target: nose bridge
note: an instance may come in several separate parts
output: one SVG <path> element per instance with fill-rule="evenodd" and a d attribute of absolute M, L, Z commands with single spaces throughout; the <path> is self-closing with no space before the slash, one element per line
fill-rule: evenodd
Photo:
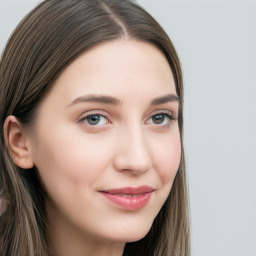
<path fill-rule="evenodd" d="M 141 173 L 146 171 L 150 168 L 151 164 L 150 152 L 146 137 L 143 131 L 143 127 L 139 123 L 133 124 L 125 127 L 120 135 L 119 142 L 119 149 L 117 153 L 115 163 L 118 170 L 122 170 L 129 171 L 135 173 Z"/>

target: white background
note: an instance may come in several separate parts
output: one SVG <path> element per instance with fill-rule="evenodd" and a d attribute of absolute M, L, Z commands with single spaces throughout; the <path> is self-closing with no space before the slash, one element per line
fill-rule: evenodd
<path fill-rule="evenodd" d="M 256 251 L 256 124 L 256 37 L 256 1 L 235 0 L 231 1 L 224 0 L 220 1 L 208 0 L 202 1 L 190 0 L 141 0 L 137 1 L 156 18 L 169 34 L 176 47 L 182 63 L 185 83 L 185 144 L 189 179 L 191 214 L 192 230 L 192 256 L 256 256 Z M 32 0 L 0 0 L 0 50 L 2 50 L 11 32 L 23 16 L 40 1 Z"/>

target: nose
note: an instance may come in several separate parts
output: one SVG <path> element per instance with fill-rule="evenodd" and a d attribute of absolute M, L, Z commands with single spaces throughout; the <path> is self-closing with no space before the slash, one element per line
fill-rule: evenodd
<path fill-rule="evenodd" d="M 118 140 L 118 144 L 114 160 L 114 168 L 119 171 L 127 172 L 131 174 L 141 174 L 147 171 L 151 168 L 151 160 L 149 146 L 141 128 L 136 128 L 138 129 L 133 129 L 129 131 L 123 131 L 121 136 L 119 136 Z"/>

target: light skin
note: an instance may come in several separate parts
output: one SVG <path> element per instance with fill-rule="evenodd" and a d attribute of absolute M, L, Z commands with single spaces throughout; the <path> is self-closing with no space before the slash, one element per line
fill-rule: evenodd
<path fill-rule="evenodd" d="M 164 55 L 155 47 L 148 43 L 124 39 L 120 39 L 99 45 L 82 54 L 63 72 L 39 105 L 36 124 L 31 130 L 23 127 L 14 116 L 8 117 L 5 123 L 5 136 L 10 153 L 15 163 L 22 168 L 30 168 L 36 165 L 48 195 L 46 206 L 49 227 L 47 231 L 52 245 L 58 256 L 101 256 L 106 255 L 121 256 L 126 242 L 136 241 L 144 237 L 169 194 L 179 166 L 181 153 L 180 136 L 177 118 L 179 104 L 172 72 Z M 146 185 L 155 189 L 145 207 L 134 210 L 125 209 L 103 197 L 100 191 L 125 187 L 135 187 Z"/>

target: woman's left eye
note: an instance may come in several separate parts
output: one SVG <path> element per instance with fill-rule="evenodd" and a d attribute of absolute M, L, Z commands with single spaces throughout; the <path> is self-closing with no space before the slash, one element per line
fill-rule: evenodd
<path fill-rule="evenodd" d="M 83 118 L 82 118 L 81 122 L 82 121 L 89 125 L 94 126 L 104 125 L 109 123 L 108 119 L 102 115 L 98 114 L 92 114 L 90 115 L 89 115 Z"/>
<path fill-rule="evenodd" d="M 160 114 L 153 115 L 149 120 L 150 125 L 151 124 L 160 125 L 164 126 L 162 125 L 166 125 L 172 120 L 174 120 L 174 117 L 172 115 L 164 113 L 160 113 Z"/>

